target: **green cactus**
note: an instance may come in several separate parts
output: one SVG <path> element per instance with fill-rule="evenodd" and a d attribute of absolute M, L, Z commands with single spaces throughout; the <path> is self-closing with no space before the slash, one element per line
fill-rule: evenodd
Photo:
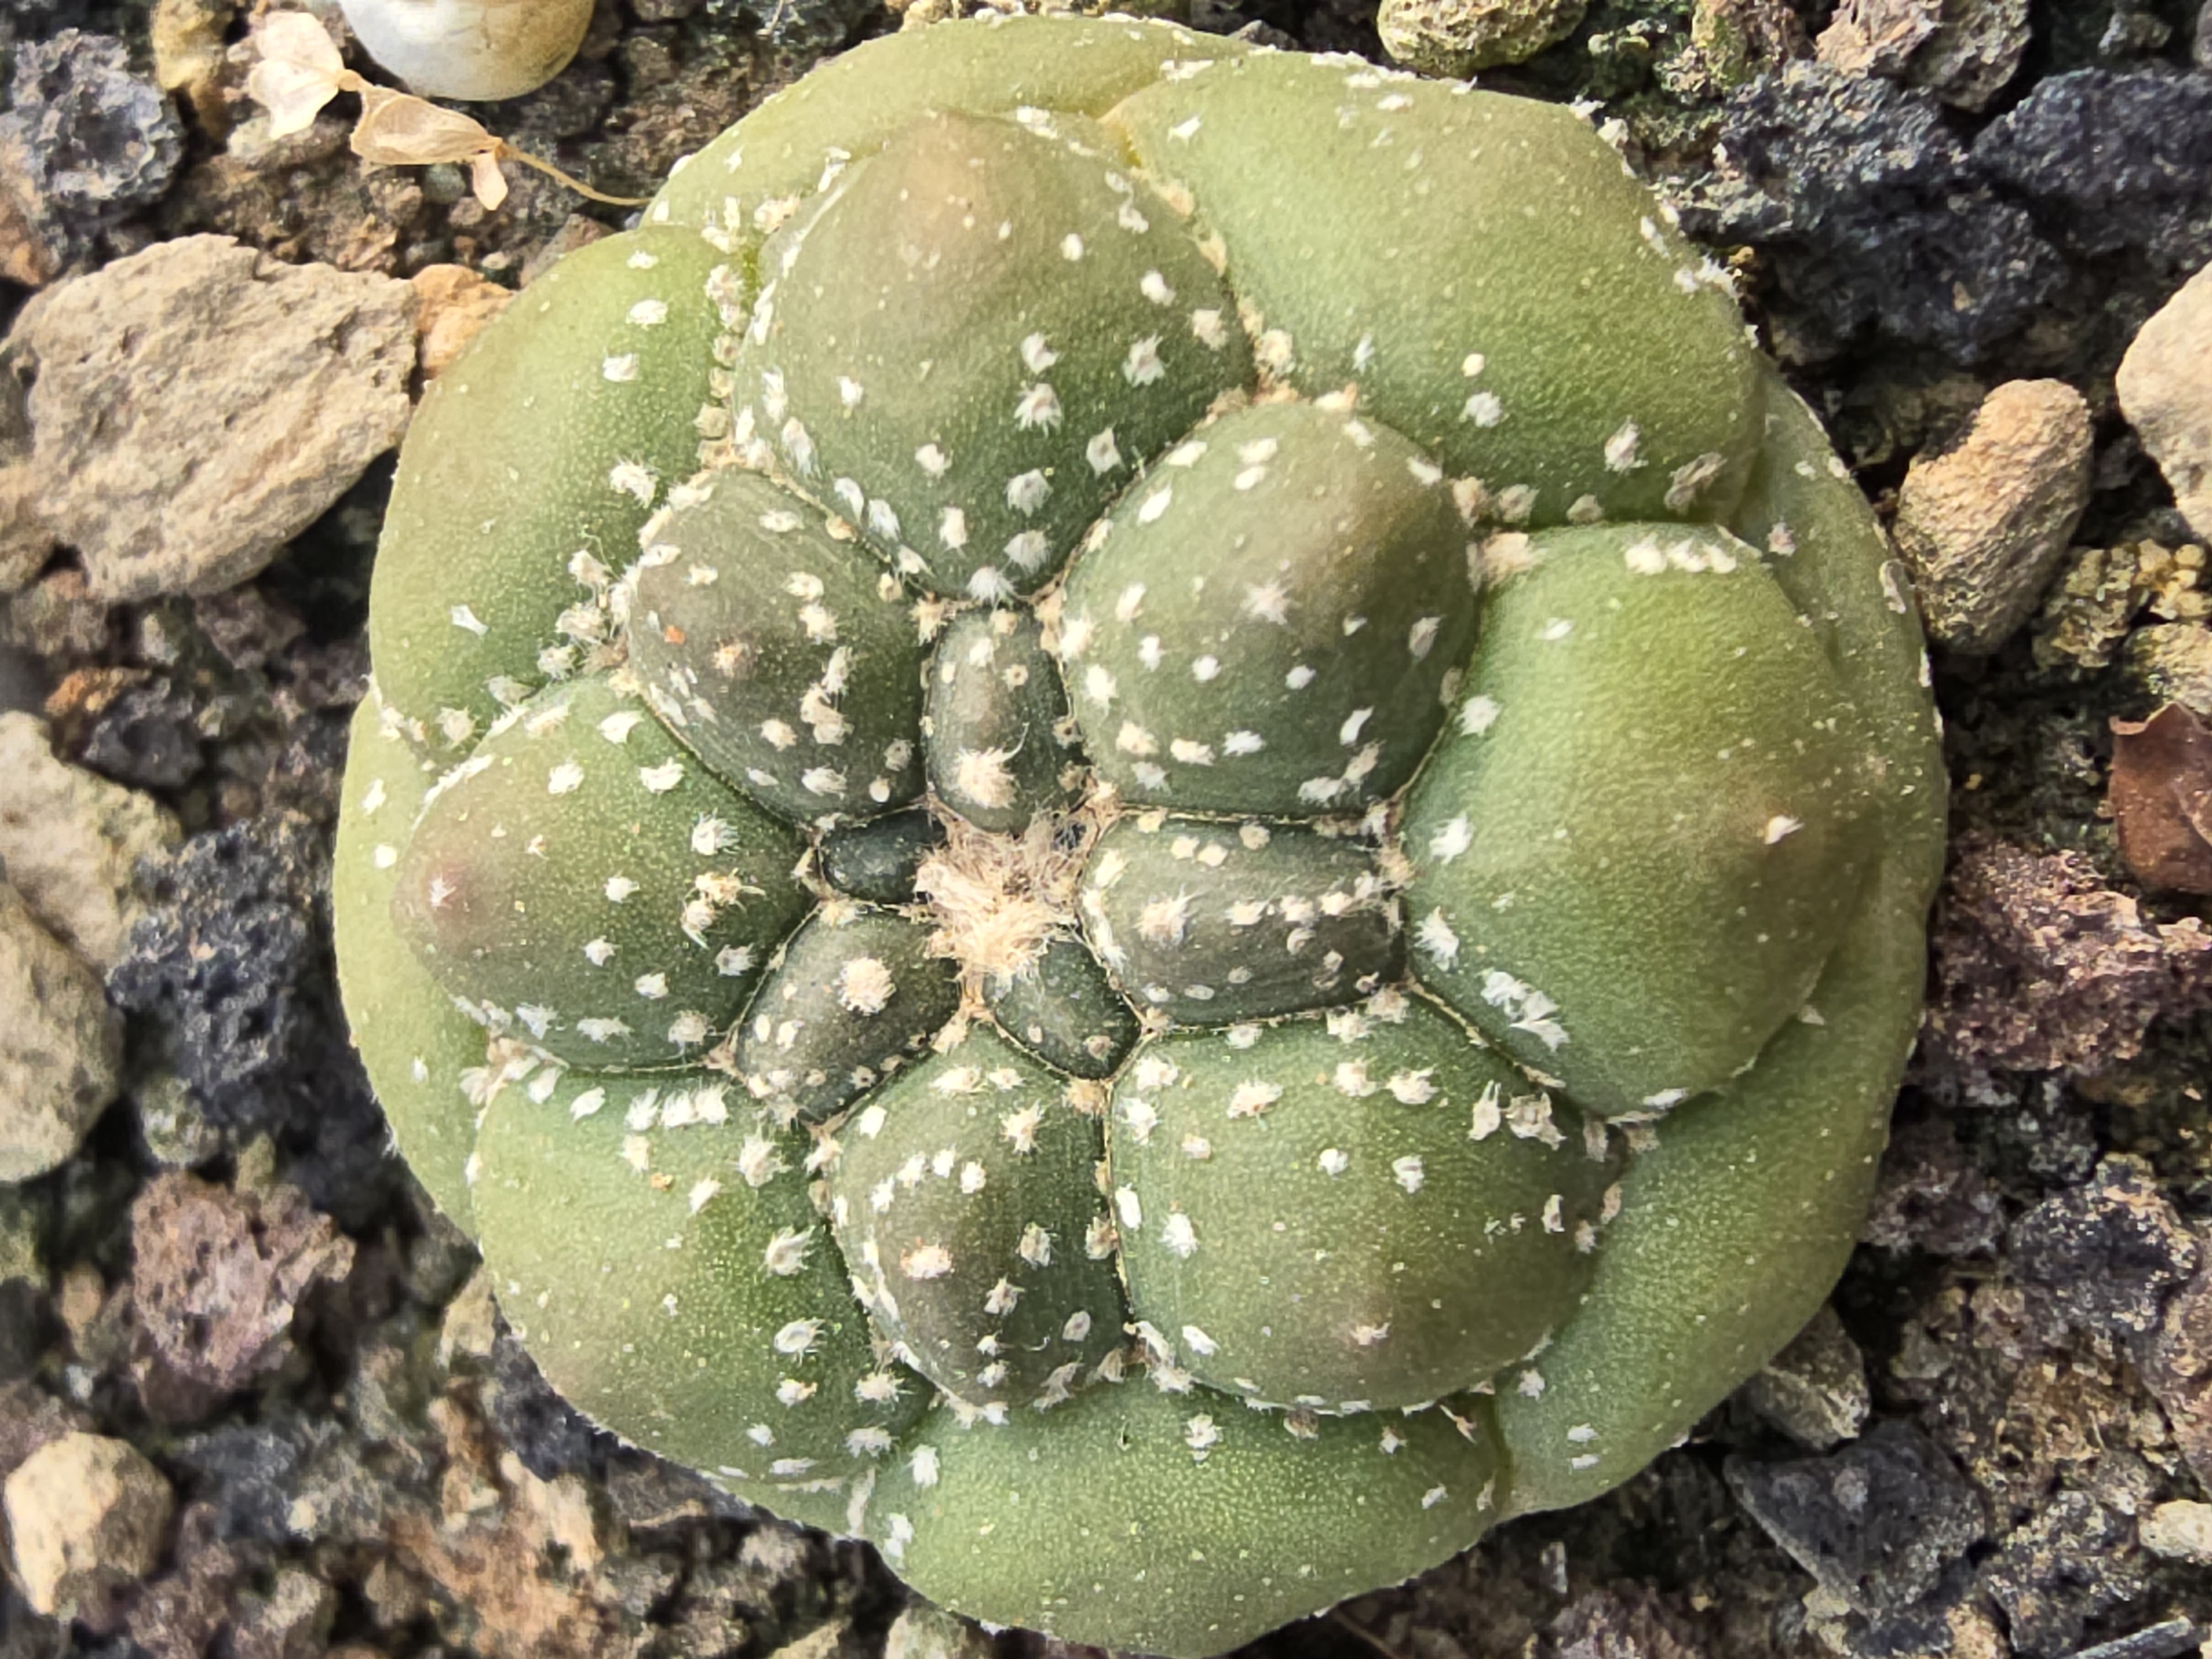
<path fill-rule="evenodd" d="M 1824 1298 L 1851 1245 L 1916 1019 L 1944 793 L 1917 628 L 1877 527 L 1810 416 L 1748 345 L 1724 283 L 1577 118 L 1468 88 L 1122 20 L 943 24 L 856 49 L 776 96 L 679 170 L 644 217 L 544 276 L 434 386 L 407 443 L 371 596 L 375 690 L 356 721 L 337 862 L 339 965 L 357 1036 L 401 1148 L 441 1206 L 478 1237 L 511 1320 L 555 1384 L 605 1426 L 784 1515 L 863 1537 L 943 1606 L 1087 1643 L 1199 1656 L 1440 1562 L 1505 1516 L 1578 1502 L 1628 1478 L 1784 1344 Z"/>

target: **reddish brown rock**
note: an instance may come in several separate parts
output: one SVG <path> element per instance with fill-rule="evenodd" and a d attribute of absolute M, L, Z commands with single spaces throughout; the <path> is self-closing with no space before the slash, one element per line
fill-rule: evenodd
<path fill-rule="evenodd" d="M 291 1351 L 289 1332 L 298 1304 L 319 1282 L 343 1279 L 352 1266 L 354 1246 L 295 1189 L 282 1185 L 258 1197 L 172 1172 L 150 1183 L 133 1206 L 134 1290 L 141 1328 L 161 1364 L 186 1380 L 218 1390 L 237 1389 L 283 1364 Z"/>

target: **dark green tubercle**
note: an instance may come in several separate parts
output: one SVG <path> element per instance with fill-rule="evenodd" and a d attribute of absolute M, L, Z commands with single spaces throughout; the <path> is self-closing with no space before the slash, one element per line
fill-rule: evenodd
<path fill-rule="evenodd" d="M 1133 803 L 1160 803 L 1187 810 L 1302 816 L 1360 809 L 1392 793 L 1413 774 L 1442 722 L 1444 684 L 1463 666 L 1475 631 L 1475 577 L 1466 557 L 1467 539 L 1441 471 L 1398 435 L 1345 409 L 1290 401 L 1260 404 L 1199 428 L 1103 519 L 1095 550 L 1071 572 L 1060 637 L 1078 722 L 1097 769 Z"/>
<path fill-rule="evenodd" d="M 407 437 L 374 574 L 369 686 L 341 799 L 332 903 L 343 1000 L 398 1146 L 442 1211 L 478 1236 L 506 1316 L 556 1387 L 597 1421 L 775 1513 L 872 1541 L 921 1594 L 963 1615 L 1104 1648 L 1200 1659 L 1447 1559 L 1499 1518 L 1596 1497 L 1674 1446 L 1820 1308 L 1857 1237 L 1923 993 L 1925 913 L 1944 855 L 1942 753 L 1908 582 L 1819 422 L 1750 345 L 1726 279 L 1582 118 L 1538 103 L 1124 17 L 950 21 L 870 41 L 776 93 L 675 173 L 642 219 L 538 276 L 432 386 Z"/>
<path fill-rule="evenodd" d="M 394 925 L 445 988 L 496 1030 L 514 1033 L 562 1062 L 596 1068 L 664 1065 L 706 1053 L 742 1008 L 768 958 L 808 906 L 793 872 L 804 848 L 797 835 L 714 778 L 616 681 L 602 675 L 559 684 L 530 702 L 434 787 L 398 863 L 392 905 Z"/>
<path fill-rule="evenodd" d="M 928 674 L 927 712 L 930 782 L 939 799 L 981 830 L 1006 832 L 1022 831 L 1037 812 L 1068 805 L 1084 769 L 1073 753 L 1066 701 L 1056 664 L 1043 648 L 1040 625 L 1026 612 L 993 609 L 965 612 L 953 621 L 938 641 Z"/>
<path fill-rule="evenodd" d="M 842 531 L 763 478 L 728 471 L 699 484 L 647 544 L 640 566 L 629 636 L 635 676 L 655 711 L 696 754 L 763 805 L 795 823 L 824 823 L 868 817 L 911 801 L 922 786 L 919 733 L 921 647 L 902 586 Z"/>
<path fill-rule="evenodd" d="M 892 814 L 857 825 L 839 828 L 823 835 L 819 847 L 822 878 L 836 890 L 857 899 L 882 905 L 902 905 L 914 902 L 915 877 L 924 861 L 944 844 L 944 830 L 927 811 L 916 810 Z"/>
<path fill-rule="evenodd" d="M 1066 1083 L 985 1025 L 972 1025 L 960 1042 L 893 1079 L 843 1126 L 829 1190 L 831 1220 L 861 1303 L 903 1358 L 964 1409 L 992 1419 L 1051 1411 L 1087 1382 L 1096 1367 L 1123 1346 L 1124 1309 L 1114 1261 L 1114 1237 L 1094 1176 L 1101 1154 L 1102 1091 Z"/>
<path fill-rule="evenodd" d="M 1114 987 L 1088 946 L 1078 937 L 1058 933 L 1049 937 L 1035 959 L 1014 975 L 986 976 L 983 996 L 993 1014 L 1009 1036 L 1047 1064 L 1075 1077 L 1097 1079 L 1113 1074 L 1139 1038 L 1138 1018 Z"/>
<path fill-rule="evenodd" d="M 784 1121 L 824 1119 L 921 1053 L 953 1014 L 960 999 L 953 966 L 930 955 L 930 928 L 897 914 L 836 902 L 822 906 L 793 936 L 772 963 L 738 1034 L 734 1063 L 748 1090 Z"/>
<path fill-rule="evenodd" d="M 1394 997 L 1383 1005 L 1261 1029 L 1172 1036 L 1145 1045 L 1116 1085 L 1108 1146 L 1133 1312 L 1200 1382 L 1253 1401 L 1348 1413 L 1395 1410 L 1481 1385 L 1542 1346 L 1571 1314 L 1589 1279 L 1614 1166 L 1605 1136 L 1422 1000 Z"/>
<path fill-rule="evenodd" d="M 1086 937 L 1097 957 L 1133 1000 L 1188 1026 L 1224 1025 L 1345 1003 L 1370 994 L 1397 974 L 1401 957 L 1396 900 L 1370 850 L 1354 840 L 1296 824 L 1203 820 L 1150 811 L 1123 817 L 1102 838 L 1085 872 L 1079 901 Z"/>

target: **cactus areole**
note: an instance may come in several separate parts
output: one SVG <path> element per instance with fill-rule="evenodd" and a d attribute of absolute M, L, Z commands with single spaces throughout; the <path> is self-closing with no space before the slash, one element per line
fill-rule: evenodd
<path fill-rule="evenodd" d="M 1917 626 L 1875 521 L 1811 416 L 1747 342 L 1726 283 L 1582 118 L 1561 108 L 1143 22 L 1021 18 L 941 26 L 862 46 L 783 91 L 677 171 L 636 228 L 576 252 L 534 283 L 434 386 L 407 441 L 374 581 L 374 673 L 347 775 L 337 903 L 346 1004 L 400 1147 L 438 1204 L 479 1239 L 507 1318 L 557 1389 L 601 1424 L 781 1516 L 868 1540 L 923 1595 L 976 1619 L 1162 1655 L 1202 1656 L 1446 1560 L 1507 1516 L 1577 1503 L 1627 1480 L 1782 1346 L 1822 1302 L 1853 1244 L 1917 1018 L 1945 793 Z"/>

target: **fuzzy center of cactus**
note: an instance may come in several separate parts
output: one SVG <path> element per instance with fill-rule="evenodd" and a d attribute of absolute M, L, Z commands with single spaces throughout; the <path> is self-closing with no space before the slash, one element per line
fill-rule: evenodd
<path fill-rule="evenodd" d="M 1064 817 L 1039 814 L 1018 834 L 980 830 L 956 813 L 942 813 L 945 846 L 923 861 L 915 875 L 915 890 L 935 927 L 930 950 L 958 963 L 963 985 L 979 994 L 988 982 L 1000 986 L 1034 969 L 1053 937 L 1072 933 L 1077 923 L 1076 890 L 1091 849 L 1115 812 L 1110 799 L 1094 798 Z"/>

